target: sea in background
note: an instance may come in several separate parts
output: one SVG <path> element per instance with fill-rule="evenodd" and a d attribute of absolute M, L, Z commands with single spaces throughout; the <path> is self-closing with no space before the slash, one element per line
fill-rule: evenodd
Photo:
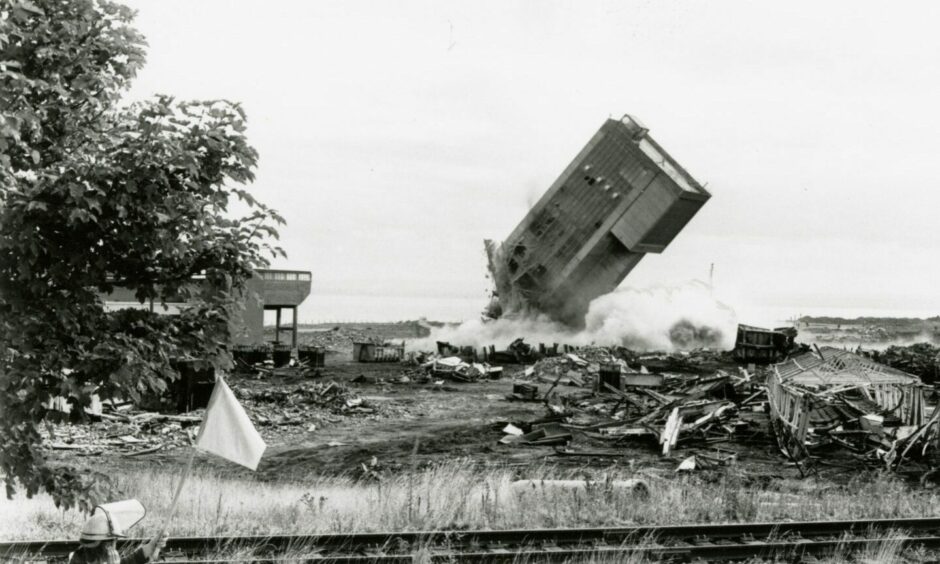
<path fill-rule="evenodd" d="M 392 322 L 424 318 L 431 321 L 454 322 L 478 319 L 488 301 L 485 296 L 475 297 L 462 296 L 446 297 L 332 294 L 312 293 L 299 308 L 298 319 L 300 323 L 356 322 Z M 742 323 L 767 327 L 784 325 L 803 315 L 841 317 L 850 319 L 860 317 L 912 317 L 923 318 L 935 316 L 940 312 L 923 309 L 891 309 L 836 307 L 808 308 L 797 305 L 785 305 L 757 306 L 736 304 L 730 300 L 720 300 L 735 311 L 738 321 Z"/>
<path fill-rule="evenodd" d="M 475 298 L 463 296 L 451 297 L 327 294 L 311 293 L 298 309 L 298 323 L 361 322 L 393 322 L 425 318 L 432 321 L 449 322 L 457 322 L 478 318 L 489 300 L 484 296 Z"/>

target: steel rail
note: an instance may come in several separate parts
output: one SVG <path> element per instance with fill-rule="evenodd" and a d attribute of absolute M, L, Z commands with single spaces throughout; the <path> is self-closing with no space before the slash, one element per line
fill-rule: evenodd
<path fill-rule="evenodd" d="M 869 535 L 896 529 L 915 536 L 906 542 L 919 542 L 928 548 L 940 547 L 940 537 L 925 533 L 940 533 L 940 519 L 931 518 L 893 519 L 760 523 L 708 524 L 603 528 L 528 529 L 488 531 L 441 531 L 224 537 L 180 537 L 168 539 L 164 555 L 181 554 L 183 558 L 174 563 L 194 562 L 209 563 L 214 560 L 192 560 L 196 557 L 227 550 L 252 550 L 254 555 L 224 561 L 288 563 L 307 562 L 306 558 L 295 559 L 272 556 L 290 551 L 316 551 L 318 561 L 357 563 L 368 562 L 404 562 L 413 558 L 409 551 L 423 547 L 433 550 L 430 557 L 440 559 L 459 557 L 462 562 L 500 562 L 507 553 L 514 558 L 527 554 L 538 554 L 541 560 L 571 557 L 599 552 L 647 552 L 651 555 L 669 558 L 687 555 L 705 559 L 741 553 L 748 557 L 762 553 L 795 550 L 831 550 L 836 547 L 866 546 L 875 541 L 868 539 L 841 540 L 832 537 Z M 0 558 L 61 558 L 77 548 L 77 541 L 52 540 L 0 542 Z M 146 539 L 121 539 L 118 548 L 124 550 L 137 545 Z M 539 544 L 548 548 L 534 549 Z"/>
<path fill-rule="evenodd" d="M 681 562 L 698 561 L 738 561 L 764 557 L 773 558 L 785 557 L 790 561 L 805 556 L 824 556 L 839 552 L 854 552 L 877 547 L 882 543 L 898 543 L 903 547 L 920 547 L 928 549 L 940 549 L 940 536 L 901 538 L 799 541 L 776 541 L 726 545 L 712 544 L 683 547 L 629 546 L 584 548 L 524 549 L 486 552 L 476 551 L 453 551 L 425 554 L 421 561 L 449 563 L 455 562 L 481 564 L 505 564 L 521 562 L 565 562 L 575 559 L 601 558 L 627 555 Z M 228 557 L 224 559 L 206 560 L 167 560 L 168 564 L 354 564 L 413 564 L 415 556 L 411 555 L 378 555 L 347 555 L 281 558 Z"/>

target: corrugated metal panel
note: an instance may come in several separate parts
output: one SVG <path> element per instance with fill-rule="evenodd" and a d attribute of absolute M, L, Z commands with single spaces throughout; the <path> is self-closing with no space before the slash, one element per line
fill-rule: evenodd
<path fill-rule="evenodd" d="M 703 200 L 680 197 L 669 208 L 647 233 L 643 237 L 640 243 L 634 250 L 644 252 L 661 253 L 686 225 L 704 204 Z"/>
<path fill-rule="evenodd" d="M 610 231 L 629 249 L 634 250 L 648 232 L 656 225 L 677 199 L 677 195 L 672 181 L 663 174 L 659 174 L 655 178 L 617 222 Z"/>
<path fill-rule="evenodd" d="M 518 281 L 525 276 L 533 277 L 545 288 L 557 287 L 565 267 L 580 254 L 590 250 L 593 236 L 601 230 L 612 214 L 617 213 L 617 205 L 635 189 L 631 182 L 638 183 L 651 176 L 651 171 L 628 149 L 631 144 L 621 139 L 623 133 L 617 130 L 605 131 L 605 135 L 577 162 L 578 166 L 569 168 L 566 176 L 550 201 L 531 217 L 527 237 L 536 239 L 537 243 L 514 273 L 514 279 Z"/>
<path fill-rule="evenodd" d="M 524 237 L 524 234 L 531 220 L 553 200 L 566 181 L 579 166 L 586 156 L 590 154 L 594 147 L 603 141 L 606 136 L 605 130 L 603 128 L 597 132 L 569 165 L 565 169 L 539 200 L 526 215 L 520 223 L 507 238 L 504 243 L 512 243 Z"/>

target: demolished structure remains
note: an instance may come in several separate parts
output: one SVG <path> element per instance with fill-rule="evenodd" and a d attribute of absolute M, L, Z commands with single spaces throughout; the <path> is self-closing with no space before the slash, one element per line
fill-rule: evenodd
<path fill-rule="evenodd" d="M 780 447 L 790 459 L 797 461 L 811 460 L 814 454 L 840 446 L 870 462 L 898 465 L 916 443 L 922 447 L 914 451 L 921 456 L 927 454 L 928 438 L 936 438 L 936 416 L 928 419 L 923 386 L 919 378 L 881 364 L 851 352 L 824 346 L 790 358 L 774 366 L 766 382 L 772 425 Z"/>
<path fill-rule="evenodd" d="M 783 360 L 794 346 L 797 332 L 793 327 L 784 327 L 773 329 L 766 329 L 740 324 L 738 326 L 734 352 L 734 358 L 740 362 L 758 364 L 769 364 Z"/>
<path fill-rule="evenodd" d="M 647 253 L 661 253 L 710 197 L 709 193 L 650 137 L 647 129 L 636 119 L 628 115 L 619 120 L 608 119 L 503 243 L 486 242 L 489 265 L 499 299 L 498 305 L 491 304 L 490 315 L 533 309 L 573 326 L 581 325 L 591 300 L 615 289 Z"/>

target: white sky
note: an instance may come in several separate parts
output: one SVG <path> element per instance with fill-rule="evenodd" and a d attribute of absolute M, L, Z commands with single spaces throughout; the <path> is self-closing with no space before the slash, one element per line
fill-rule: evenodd
<path fill-rule="evenodd" d="M 426 296 L 482 296 L 486 287 L 482 239 L 503 239 L 609 115 L 636 114 L 664 147 L 714 195 L 665 253 L 646 257 L 624 284 L 639 287 L 707 277 L 709 264 L 715 262 L 718 293 L 733 305 L 781 306 L 818 314 L 838 308 L 882 309 L 927 315 L 940 312 L 938 213 L 940 209 L 940 4 L 836 2 L 420 2 L 136 0 L 137 24 L 150 41 L 148 62 L 131 93 L 136 98 L 159 92 L 194 99 L 225 98 L 243 102 L 249 118 L 249 139 L 262 155 L 253 191 L 287 218 L 281 241 L 290 257 L 275 266 L 312 270 L 316 291 Z"/>

